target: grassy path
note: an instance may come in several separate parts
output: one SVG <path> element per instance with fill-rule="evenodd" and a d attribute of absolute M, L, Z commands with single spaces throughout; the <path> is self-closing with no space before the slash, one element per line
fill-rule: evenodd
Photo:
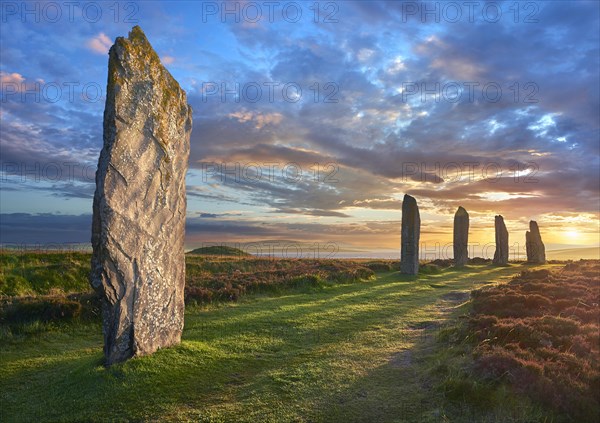
<path fill-rule="evenodd" d="M 106 369 L 101 366 L 101 328 L 96 325 L 73 325 L 57 331 L 6 341 L 0 347 L 0 421 L 209 421 L 262 422 L 269 421 L 338 422 L 438 421 L 437 394 L 430 392 L 414 358 L 419 352 L 419 330 L 444 317 L 440 304 L 453 291 L 469 291 L 486 283 L 504 281 L 527 266 L 514 265 L 508 268 L 473 266 L 461 271 L 449 270 L 437 275 L 420 276 L 418 280 L 393 273 L 379 274 L 375 281 L 329 287 L 321 291 L 270 297 L 255 296 L 236 303 L 187 310 L 183 342 L 180 346 Z"/>

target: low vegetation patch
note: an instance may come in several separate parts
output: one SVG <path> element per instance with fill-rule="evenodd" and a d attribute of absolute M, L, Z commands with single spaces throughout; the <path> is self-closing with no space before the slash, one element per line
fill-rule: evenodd
<path fill-rule="evenodd" d="M 487 404 L 500 386 L 508 386 L 519 395 L 524 395 L 534 402 L 555 413 L 557 421 L 600 421 L 600 407 L 598 395 L 600 384 L 599 320 L 600 316 L 600 261 L 581 261 L 568 264 L 558 271 L 544 269 L 523 271 L 508 283 L 472 291 L 472 313 L 455 338 L 458 342 L 466 342 L 472 349 L 474 361 L 471 370 L 456 380 L 446 380 L 443 385 L 449 399 L 468 398 L 482 404 Z M 476 388 L 478 394 L 462 395 Z"/>
<path fill-rule="evenodd" d="M 50 321 L 69 320 L 79 316 L 81 312 L 81 305 L 79 302 L 62 297 L 47 297 L 42 299 L 30 298 L 15 301 L 5 306 L 2 314 L 0 317 L 0 322 L 9 324 L 22 323 L 30 323 L 36 320 L 46 323 Z"/>
<path fill-rule="evenodd" d="M 186 302 L 194 304 L 224 301 L 236 301 L 246 293 L 272 292 L 282 292 L 286 290 L 316 290 L 335 284 L 356 282 L 373 278 L 376 271 L 391 271 L 398 265 L 390 260 L 377 261 L 309 259 L 279 259 L 271 257 L 255 257 L 233 248 L 217 246 L 195 250 L 186 255 L 186 283 L 185 294 Z M 100 314 L 100 301 L 90 286 L 88 279 L 91 255 L 83 252 L 2 252 L 0 256 L 0 325 L 8 326 L 13 333 L 23 331 L 23 325 L 30 329 L 33 322 L 40 323 L 36 328 L 43 330 L 47 322 L 65 322 L 81 319 L 96 319 Z"/>
<path fill-rule="evenodd" d="M 195 249 L 185 254 L 192 255 L 201 255 L 233 257 L 250 257 L 250 254 L 240 249 L 232 247 L 226 246 L 211 246 L 207 247 L 203 247 Z"/>
<path fill-rule="evenodd" d="M 288 289 L 309 289 L 322 288 L 329 284 L 350 283 L 374 278 L 374 271 L 358 262 L 352 261 L 318 260 L 292 260 L 251 258 L 230 263 L 231 267 L 228 271 L 215 272 L 200 264 L 189 263 L 186 285 L 186 301 L 206 302 L 219 301 L 234 301 L 247 292 L 278 292 Z"/>
<path fill-rule="evenodd" d="M 83 252 L 1 252 L 0 257 L 0 297 L 36 296 L 41 295 L 62 295 L 90 291 L 88 279 L 91 255 Z"/>

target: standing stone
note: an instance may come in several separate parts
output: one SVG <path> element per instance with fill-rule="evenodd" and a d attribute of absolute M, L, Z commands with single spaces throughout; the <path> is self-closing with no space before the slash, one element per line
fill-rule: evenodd
<path fill-rule="evenodd" d="M 508 232 L 503 219 L 502 215 L 496 215 L 495 218 L 495 239 L 496 249 L 494 254 L 493 263 L 497 265 L 508 265 L 509 253 Z"/>
<path fill-rule="evenodd" d="M 545 247 L 542 241 L 537 222 L 533 221 L 530 221 L 530 231 L 526 231 L 526 243 L 527 261 L 530 263 L 542 264 L 546 262 L 545 253 Z"/>
<path fill-rule="evenodd" d="M 92 242 L 93 252 L 90 283 L 102 298 L 104 350 L 107 365 L 136 356 L 151 354 L 157 350 L 180 342 L 184 319 L 184 296 L 185 274 L 184 247 L 186 204 L 185 176 L 187 171 L 192 123 L 192 111 L 186 100 L 186 95 L 177 82 L 163 66 L 141 29 L 136 25 L 126 38 L 118 37 L 109 52 L 109 66 L 104 121 L 103 147 L 99 157 L 93 206 Z"/>
<path fill-rule="evenodd" d="M 401 273 L 411 275 L 417 275 L 419 268 L 419 250 L 420 228 L 420 215 L 416 199 L 409 195 L 404 195 L 402 207 L 401 247 Z"/>
<path fill-rule="evenodd" d="M 469 221 L 469 216 L 467 212 L 463 207 L 459 207 L 454 217 L 454 230 L 453 241 L 454 263 L 456 267 L 461 267 L 468 263 L 468 243 Z"/>

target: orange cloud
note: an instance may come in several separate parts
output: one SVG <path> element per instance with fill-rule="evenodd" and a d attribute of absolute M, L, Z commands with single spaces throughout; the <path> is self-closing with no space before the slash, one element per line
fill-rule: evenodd
<path fill-rule="evenodd" d="M 0 71 L 0 81 L 3 85 L 4 84 L 10 83 L 19 84 L 19 85 L 25 81 L 25 79 L 21 74 L 17 73 L 9 73 Z"/>
<path fill-rule="evenodd" d="M 282 121 L 283 117 L 280 113 L 269 113 L 265 114 L 247 111 L 242 111 L 229 114 L 228 117 L 237 119 L 241 123 L 252 121 L 256 122 L 255 123 L 255 128 L 260 129 L 265 126 L 271 124 L 278 124 Z"/>
<path fill-rule="evenodd" d="M 86 46 L 91 50 L 98 54 L 107 54 L 112 44 L 111 40 L 105 33 L 101 32 L 96 36 L 87 41 Z"/>
<path fill-rule="evenodd" d="M 44 84 L 45 82 L 43 79 L 39 78 L 32 80 L 31 79 L 27 80 L 24 76 L 18 73 L 9 73 L 0 71 L 0 84 L 4 92 L 21 92 L 24 90 L 36 90 L 36 86 L 39 92 L 39 84 Z"/>

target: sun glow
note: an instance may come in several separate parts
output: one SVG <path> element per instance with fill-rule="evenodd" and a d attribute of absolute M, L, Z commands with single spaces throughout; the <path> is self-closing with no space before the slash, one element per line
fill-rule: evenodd
<path fill-rule="evenodd" d="M 564 233 L 565 237 L 570 239 L 572 240 L 576 240 L 580 238 L 581 236 L 579 232 L 575 230 L 569 230 Z"/>

